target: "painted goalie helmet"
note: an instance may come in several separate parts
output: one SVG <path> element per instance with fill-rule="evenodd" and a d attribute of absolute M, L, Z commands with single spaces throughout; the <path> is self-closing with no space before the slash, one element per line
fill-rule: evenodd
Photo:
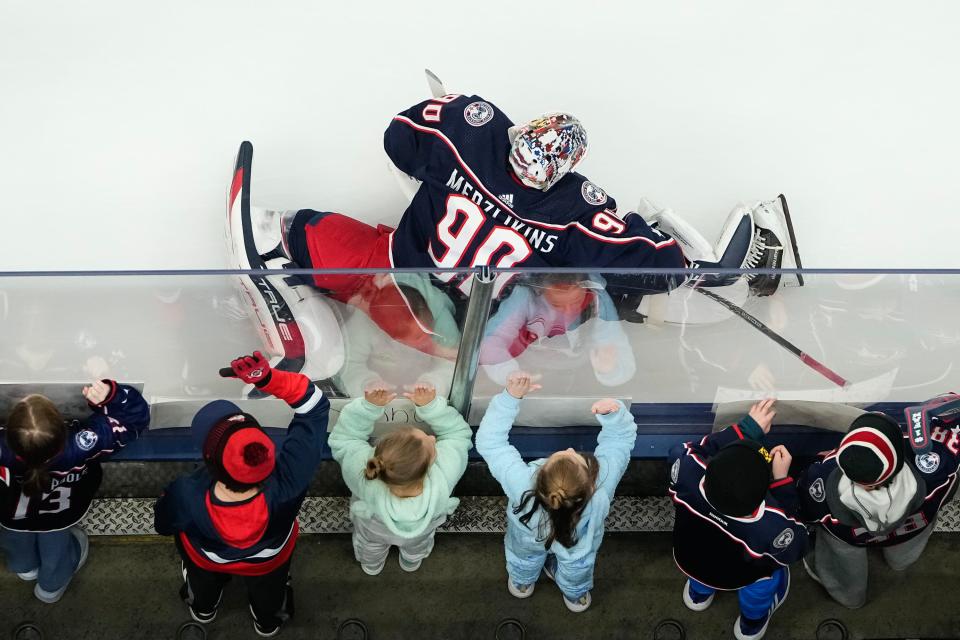
<path fill-rule="evenodd" d="M 565 113 L 550 113 L 535 119 L 524 125 L 510 128 L 512 143 L 509 158 L 510 163 L 518 178 L 527 186 L 546 191 L 566 174 L 572 171 L 585 155 L 587 148 L 586 132 L 576 117 Z"/>

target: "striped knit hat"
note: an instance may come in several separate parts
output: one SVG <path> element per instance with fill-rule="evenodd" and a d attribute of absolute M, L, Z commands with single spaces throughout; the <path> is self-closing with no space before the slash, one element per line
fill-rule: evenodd
<path fill-rule="evenodd" d="M 882 484 L 896 475 L 903 467 L 904 438 L 902 429 L 894 419 L 884 414 L 875 412 L 861 415 L 852 424 L 848 432 L 843 438 L 837 451 L 837 462 L 845 476 L 855 483 L 869 486 Z"/>

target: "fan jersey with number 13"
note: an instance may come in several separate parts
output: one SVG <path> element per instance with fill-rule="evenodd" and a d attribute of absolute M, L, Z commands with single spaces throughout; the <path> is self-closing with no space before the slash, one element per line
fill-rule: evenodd
<path fill-rule="evenodd" d="M 391 258 L 393 266 L 444 269 L 489 265 L 502 268 L 517 267 L 634 268 L 647 267 L 684 268 L 683 253 L 675 240 L 650 227 L 639 214 L 619 215 L 615 200 L 599 187 L 574 171 L 564 177 L 545 192 L 522 185 L 508 164 L 511 120 L 493 104 L 477 96 L 450 95 L 422 102 L 394 117 L 383 138 L 386 152 L 398 169 L 423 182 L 392 235 Z"/>

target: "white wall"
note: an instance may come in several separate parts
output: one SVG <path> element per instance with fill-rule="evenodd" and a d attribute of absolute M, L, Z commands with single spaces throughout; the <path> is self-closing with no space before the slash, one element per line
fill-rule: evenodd
<path fill-rule="evenodd" d="M 484 94 L 519 121 L 553 108 L 574 111 L 587 126 L 592 147 L 582 170 L 628 206 L 645 194 L 690 216 L 711 238 L 734 201 L 788 194 L 807 267 L 957 267 L 946 238 L 960 231 L 956 62 L 960 59 L 959 4 L 947 0 L 912 3 L 866 1 L 786 3 L 764 1 L 712 2 L 416 2 L 353 3 L 218 1 L 149 3 L 111 0 L 89 3 L 3 1 L 0 5 L 0 269 L 224 267 L 222 228 L 224 190 L 238 142 L 248 138 L 255 143 L 254 201 L 270 206 L 338 209 L 370 221 L 395 222 L 404 202 L 385 169 L 380 136 L 392 114 L 427 96 L 421 68 L 432 67 L 452 90 Z"/>

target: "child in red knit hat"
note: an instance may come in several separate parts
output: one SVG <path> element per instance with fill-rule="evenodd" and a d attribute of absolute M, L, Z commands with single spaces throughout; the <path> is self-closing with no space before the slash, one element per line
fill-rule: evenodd
<path fill-rule="evenodd" d="M 180 592 L 196 622 L 209 623 L 215 619 L 225 583 L 237 575 L 246 583 L 255 632 L 262 637 L 273 637 L 293 614 L 293 595 L 289 577 L 290 562 L 299 531 L 297 515 L 326 443 L 329 402 L 308 378 L 302 374 L 273 370 L 260 352 L 235 359 L 231 364 L 231 375 L 289 403 L 295 414 L 278 452 L 255 418 L 228 401 L 218 400 L 205 405 L 193 418 L 192 427 L 206 465 L 170 484 L 155 506 L 155 527 L 159 534 L 174 535 L 182 560 L 184 582 Z"/>

